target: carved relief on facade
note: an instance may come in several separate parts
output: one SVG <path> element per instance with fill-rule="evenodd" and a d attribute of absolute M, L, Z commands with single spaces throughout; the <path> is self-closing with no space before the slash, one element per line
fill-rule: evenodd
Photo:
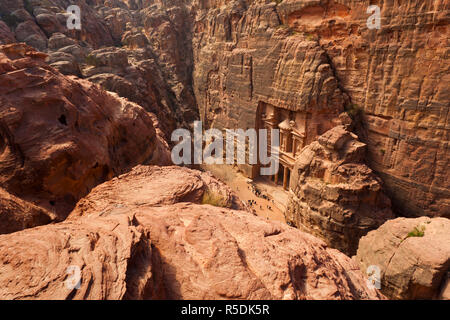
<path fill-rule="evenodd" d="M 307 120 L 308 116 L 306 112 L 298 111 L 292 111 L 274 106 L 266 103 L 261 103 L 259 111 L 257 115 L 257 123 L 259 128 L 267 129 L 270 134 L 271 129 L 280 129 L 280 148 L 279 156 L 280 168 L 279 173 L 270 178 L 277 184 L 283 185 L 284 189 L 288 190 L 289 186 L 290 175 L 295 163 L 295 159 L 305 145 L 306 139 Z M 270 147 L 271 138 L 272 137 L 268 136 L 268 144 Z"/>

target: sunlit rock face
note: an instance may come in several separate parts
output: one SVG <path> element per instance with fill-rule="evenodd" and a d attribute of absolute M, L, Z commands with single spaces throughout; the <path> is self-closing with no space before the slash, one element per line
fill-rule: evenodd
<path fill-rule="evenodd" d="M 19 219 L 16 229 L 7 229 L 11 232 L 49 222 L 55 219 L 47 211 L 56 214 L 58 220 L 63 220 L 73 208 L 78 200 L 87 194 L 95 186 L 142 163 L 167 164 L 171 162 L 168 146 L 157 126 L 156 117 L 138 105 L 107 91 L 88 81 L 63 75 L 45 63 L 46 55 L 24 44 L 0 45 L 0 185 L 11 194 L 45 209 L 40 213 L 26 204 L 17 203 L 37 218 Z"/>
<path fill-rule="evenodd" d="M 281 24 L 275 3 L 255 2 L 251 4 L 234 1 L 223 7 L 199 11 L 196 17 L 193 44 L 195 59 L 194 84 L 201 117 L 209 126 L 224 127 L 253 128 L 257 127 L 257 108 L 266 105 L 290 111 L 304 113 L 309 122 L 314 124 L 308 137 L 309 142 L 334 126 L 332 120 L 343 111 L 347 101 L 346 95 L 341 90 L 325 52 L 313 38 L 307 38 L 302 34 L 292 33 L 288 27 Z"/>
<path fill-rule="evenodd" d="M 350 96 L 352 102 L 362 110 L 363 121 L 359 136 L 367 143 L 369 152 L 367 159 L 370 165 L 383 179 L 396 211 L 406 216 L 450 216 L 449 188 L 450 184 L 448 166 L 450 154 L 448 148 L 449 137 L 448 132 L 449 125 L 448 110 L 449 93 L 448 18 L 449 3 L 445 1 L 408 1 L 400 4 L 395 1 L 385 1 L 381 5 L 381 30 L 370 30 L 365 26 L 369 1 L 339 1 L 338 11 L 330 18 L 323 17 L 316 29 L 322 47 L 326 50 L 341 85 Z M 301 20 L 293 25 L 297 30 L 309 30 L 311 25 L 302 25 Z"/>
<path fill-rule="evenodd" d="M 380 278 L 382 292 L 392 299 L 450 299 L 449 273 L 450 267 L 450 219 L 421 217 L 419 218 L 400 218 L 386 222 L 379 228 L 361 239 L 356 258 L 362 270 L 366 270 L 371 266 L 377 266 Z"/>
<path fill-rule="evenodd" d="M 247 212 L 198 203 L 198 197 L 209 188 L 225 197 L 231 193 L 227 187 L 207 174 L 178 167 L 151 167 L 139 166 L 129 173 L 101 185 L 81 201 L 68 220 L 58 224 L 38 227 L 7 235 L 0 235 L 0 299 L 102 299 L 109 300 L 132 299 L 247 299 L 254 300 L 289 299 L 331 299 L 335 300 L 356 299 L 384 299 L 376 290 L 367 287 L 365 280 L 354 261 L 340 252 L 330 248 L 320 239 L 279 222 L 269 221 Z M 67 266 L 78 268 L 78 281 L 71 282 L 73 275 L 67 276 Z M 78 284 L 79 290 L 73 289 Z"/>
<path fill-rule="evenodd" d="M 47 62 L 66 75 L 75 75 L 101 85 L 106 90 L 116 92 L 122 97 L 139 104 L 147 110 L 156 114 L 160 121 L 159 125 L 166 137 L 170 138 L 171 132 L 179 126 L 186 127 L 199 116 L 192 88 L 192 56 L 189 11 L 184 1 L 173 1 L 162 3 L 150 1 L 121 1 L 102 0 L 88 1 L 80 0 L 68 2 L 62 0 L 42 1 L 38 0 L 12 1 L 0 2 L 0 45 L 20 41 L 49 54 Z M 70 15 L 67 11 L 70 5 L 77 5 L 80 9 L 80 29 L 68 30 L 67 25 Z"/>
<path fill-rule="evenodd" d="M 311 1 L 304 0 L 168 1 L 75 1 L 83 11 L 82 31 L 66 30 L 67 15 L 64 1 L 54 0 L 51 4 L 32 0 L 25 2 L 7 0 L 0 4 L 4 22 L 0 26 L 0 42 L 22 41 L 50 53 L 49 62 L 63 73 L 81 76 L 139 104 L 149 111 L 156 113 L 160 121 L 159 125 L 167 138 L 176 126 L 187 126 L 200 116 L 207 127 L 228 128 L 254 128 L 257 123 L 258 108 L 263 105 L 304 114 L 311 124 L 307 134 L 307 144 L 336 125 L 334 119 L 344 110 L 357 116 L 357 135 L 369 147 L 366 159 L 370 167 L 381 177 L 396 213 L 409 216 L 450 216 L 448 162 L 448 85 L 448 2 L 441 0 L 410 1 L 399 3 L 393 0 L 380 2 L 343 0 Z M 380 6 L 381 29 L 368 29 L 367 22 L 372 13 L 366 11 L 371 4 Z M 120 51 L 125 51 L 128 61 L 114 59 Z M 103 58 L 109 56 L 108 61 L 121 63 L 105 64 Z"/>
<path fill-rule="evenodd" d="M 448 234 L 450 212 L 449 135 L 449 2 L 445 0 L 400 1 L 338 0 L 70 0 L 81 9 L 81 30 L 67 30 L 69 0 L 0 0 L 0 299 L 383 299 L 383 294 L 368 287 L 363 272 L 373 265 L 380 267 L 383 292 L 392 299 L 450 298 Z M 170 163 L 169 143 L 172 130 L 202 119 L 204 128 L 232 129 L 267 128 L 280 129 L 280 172 L 272 177 L 286 197 L 285 221 L 301 230 L 254 216 L 229 188 L 210 174 L 179 167 L 160 167 Z M 67 287 L 67 266 L 78 265 L 82 276 L 79 291 Z M 371 4 L 380 6 L 380 29 L 367 25 Z M 253 177 L 258 165 L 240 168 Z M 397 214 L 411 217 L 393 220 Z"/>
<path fill-rule="evenodd" d="M 276 107 L 305 112 L 317 126 L 310 134 L 311 141 L 332 127 L 334 119 L 344 108 L 358 119 L 357 133 L 368 149 L 366 160 L 371 168 L 381 177 L 396 212 L 409 216 L 450 216 L 448 129 L 449 74 L 448 69 L 448 1 L 408 1 L 400 4 L 395 1 L 374 2 L 368 1 L 293 1 L 285 0 L 278 4 L 274 1 L 208 1 L 199 3 L 196 7 L 193 37 L 194 63 L 194 88 L 201 117 L 211 127 L 254 127 L 258 105 L 262 102 Z M 381 26 L 380 30 L 368 28 L 367 21 L 371 14 L 366 10 L 373 3 L 381 7 Z"/>
<path fill-rule="evenodd" d="M 286 220 L 302 230 L 322 238 L 331 246 L 351 256 L 355 254 L 358 247 L 359 239 L 371 230 L 376 229 L 386 221 L 395 217 L 391 210 L 391 202 L 383 191 L 381 181 L 364 162 L 366 151 L 366 145 L 357 140 L 357 136 L 347 130 L 342 126 L 337 126 L 320 137 L 301 151 L 297 159 L 294 167 L 290 185 L 291 191 L 288 205 L 285 214 Z"/>

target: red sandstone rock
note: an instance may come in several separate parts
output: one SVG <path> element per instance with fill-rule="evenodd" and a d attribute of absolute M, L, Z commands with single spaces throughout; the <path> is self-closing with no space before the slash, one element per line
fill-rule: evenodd
<path fill-rule="evenodd" d="M 401 218 L 389 221 L 376 230 L 363 237 L 360 242 L 356 259 L 363 271 L 372 265 L 379 266 L 381 273 L 381 290 L 387 296 L 393 299 L 449 299 L 448 278 L 450 271 L 450 220 L 445 218 L 432 218 L 423 217 L 414 219 Z"/>
<path fill-rule="evenodd" d="M 15 35 L 11 31 L 7 25 L 7 24 L 0 20 L 0 44 L 9 44 L 15 42 L 16 42 Z"/>
<path fill-rule="evenodd" d="M 387 220 L 393 218 L 389 200 L 383 191 L 380 179 L 364 164 L 365 152 L 365 144 L 358 141 L 357 136 L 345 130 L 344 126 L 338 126 L 319 137 L 317 141 L 304 148 L 298 157 L 292 174 L 290 188 L 292 190 L 288 206 L 285 213 L 286 220 L 291 222 L 302 230 L 322 238 L 331 246 L 351 255 L 355 254 L 358 247 L 359 239 L 369 231 L 377 228 Z"/>
<path fill-rule="evenodd" d="M 83 14 L 83 30 L 67 31 L 66 35 L 95 49 L 120 43 L 124 47 L 134 68 L 126 71 L 114 71 L 105 78 L 97 77 L 92 79 L 125 97 L 156 113 L 162 121 L 161 126 L 167 136 L 177 124 L 187 125 L 197 117 L 196 104 L 207 126 L 222 128 L 229 127 L 254 128 L 259 103 L 267 103 L 289 110 L 305 112 L 312 123 L 306 137 L 308 144 L 332 127 L 335 116 L 345 109 L 352 113 L 360 113 L 359 137 L 368 146 L 367 163 L 383 180 L 396 212 L 410 216 L 450 216 L 450 180 L 447 168 L 449 161 L 447 126 L 450 76 L 448 70 L 448 0 L 425 0 L 419 4 L 389 0 L 381 3 L 381 30 L 368 30 L 367 25 L 369 0 L 320 1 L 286 0 L 279 3 L 275 1 L 183 1 L 175 0 L 153 3 L 96 0 L 89 3 L 81 2 Z M 39 48 L 46 48 L 46 33 L 58 31 L 53 14 L 63 26 L 66 17 L 59 12 L 66 9 L 62 1 L 53 0 L 52 5 L 31 3 L 33 16 L 25 14 L 22 1 L 4 0 L 0 5 L 0 10 L 20 19 L 21 28 L 12 28 L 17 38 Z M 54 65 L 65 72 L 79 72 L 73 64 L 60 62 Z M 41 15 L 46 15 L 47 21 L 40 26 L 34 22 Z M 128 83 L 139 89 L 132 90 Z"/>
<path fill-rule="evenodd" d="M 57 216 L 51 212 L 20 199 L 10 194 L 1 188 L 0 189 L 0 234 L 6 234 L 22 230 L 28 228 L 51 223 Z"/>
<path fill-rule="evenodd" d="M 185 168 L 179 167 L 138 166 L 130 172 L 115 178 L 107 183 L 98 186 L 88 195 L 79 201 L 76 207 L 70 215 L 68 219 L 73 219 L 79 216 L 85 216 L 87 212 L 101 215 L 110 213 L 111 208 L 116 208 L 112 211 L 121 213 L 129 211 L 123 204 L 129 203 L 143 208 L 150 207 L 161 206 L 183 202 L 201 203 L 208 200 L 204 198 L 208 192 L 224 200 L 219 203 L 225 207 L 236 209 L 243 209 L 240 202 L 230 188 L 224 184 L 213 178 L 211 174 Z M 110 199 L 105 202 L 105 198 Z"/>
<path fill-rule="evenodd" d="M 184 1 L 169 1 L 170 8 L 160 8 L 151 3 L 146 2 L 98 0 L 89 2 L 79 1 L 71 3 L 79 6 L 81 11 L 81 30 L 67 30 L 66 23 L 69 16 L 67 12 L 67 1 L 54 0 L 50 2 L 28 1 L 25 9 L 22 1 L 13 2 L 6 0 L 0 4 L 0 11 L 11 25 L 11 32 L 0 26 L 0 42 L 10 43 L 14 37 L 50 54 L 52 60 L 51 65 L 62 73 L 83 77 L 138 104 L 148 111 L 156 114 L 161 121 L 160 127 L 168 141 L 173 130 L 180 126 L 186 127 L 199 117 L 192 88 L 191 72 L 192 68 L 192 50 L 190 46 L 190 21 L 188 7 Z M 112 57 L 105 67 L 102 63 L 105 57 Z M 95 58 L 99 58 L 100 65 L 96 67 Z M 116 60 L 118 51 L 122 55 Z M 62 52 L 72 56 L 61 55 Z M 93 49 L 96 53 L 91 56 Z M 129 61 L 124 64 L 124 59 Z"/>
<path fill-rule="evenodd" d="M 292 111 L 306 112 L 310 128 L 305 132 L 308 144 L 329 129 L 337 111 L 346 109 L 351 113 L 362 113 L 358 136 L 368 145 L 367 163 L 384 181 L 387 193 L 392 199 L 395 210 L 404 215 L 413 216 L 425 215 L 450 217 L 449 123 L 450 80 L 448 46 L 449 21 L 448 17 L 449 1 L 431 0 L 401 2 L 392 0 L 374 2 L 369 0 L 319 1 L 292 0 L 276 1 L 194 1 L 193 49 L 194 53 L 194 88 L 201 116 L 208 125 L 220 128 L 254 128 L 259 103 L 267 103 Z M 381 30 L 368 30 L 366 23 L 370 15 L 366 11 L 372 3 L 381 6 Z"/>
<path fill-rule="evenodd" d="M 105 299 L 114 300 L 121 299 L 127 294 L 133 294 L 139 291 L 141 281 L 152 281 L 152 266 L 150 261 L 140 270 L 134 270 L 132 257 L 139 262 L 139 258 L 151 257 L 151 248 L 141 228 L 136 226 L 132 219 L 125 215 L 110 218 L 90 219 L 80 220 L 30 229 L 12 234 L 0 236 L 0 300 L 21 299 L 31 300 L 38 299 L 75 299 L 80 300 L 84 299 L 97 300 Z M 75 273 L 70 273 L 69 267 L 79 267 L 81 279 L 79 290 L 75 289 L 78 280 Z"/>
<path fill-rule="evenodd" d="M 154 117 L 137 105 L 103 90 L 89 82 L 63 76 L 44 62 L 45 55 L 35 51 L 25 45 L 16 45 L 0 46 L 0 147 L 0 184 L 9 192 L 25 200 L 57 213 L 59 219 L 63 219 L 73 208 L 77 201 L 88 193 L 94 186 L 128 170 L 140 163 L 167 164 L 171 162 L 167 144 L 162 137 Z"/>
<path fill-rule="evenodd" d="M 247 212 L 186 202 L 174 204 L 174 195 L 180 195 L 184 201 L 196 200 L 186 195 L 194 195 L 204 182 L 209 181 L 208 186 L 221 184 L 207 175 L 181 168 L 138 167 L 133 172 L 99 186 L 78 206 L 70 220 L 54 225 L 39 227 L 0 237 L 0 299 L 236 299 L 378 299 L 383 297 L 372 289 L 368 289 L 361 273 L 352 260 L 336 250 L 328 248 L 323 241 L 284 224 L 266 221 Z M 66 288 L 67 270 L 69 266 L 78 266 L 81 271 L 81 290 Z M 161 185 L 162 177 L 170 178 L 166 186 Z M 172 179 L 177 175 L 181 178 L 177 181 Z"/>
<path fill-rule="evenodd" d="M 141 162 L 143 155 L 165 149 L 164 141 L 148 148 L 138 134 L 143 132 L 161 142 L 162 130 L 167 134 L 179 123 L 185 125 L 196 117 L 193 85 L 202 116 L 208 127 L 254 127 L 258 107 L 264 103 L 306 114 L 310 122 L 305 137 L 308 144 L 298 165 L 304 177 L 292 180 L 296 186 L 305 185 L 291 201 L 295 219 L 302 215 L 305 228 L 342 250 L 353 248 L 360 235 L 375 227 L 390 215 L 389 202 L 381 190 L 379 181 L 362 161 L 364 145 L 350 138 L 351 134 L 332 131 L 317 139 L 324 132 L 336 125 L 336 118 L 345 107 L 353 115 L 360 113 L 362 124 L 358 129 L 361 139 L 368 145 L 368 163 L 383 179 L 396 211 L 408 215 L 450 216 L 447 124 L 448 100 L 448 2 L 424 0 L 420 6 L 389 0 L 382 3 L 382 31 L 368 30 L 365 24 L 370 1 L 315 1 L 285 0 L 280 3 L 261 1 L 164 1 L 150 4 L 131 1 L 99 0 L 83 2 L 83 31 L 66 32 L 67 40 L 54 37 L 65 23 L 63 1 L 52 0 L 52 4 L 33 2 L 32 15 L 24 11 L 22 1 L 1 0 L 0 9 L 19 21 L 9 30 L 0 20 L 0 43 L 14 41 L 14 36 L 42 50 L 49 50 L 52 65 L 64 73 L 84 76 L 156 113 L 162 122 L 131 104 L 103 92 L 83 81 L 54 78 L 54 70 L 40 63 L 31 65 L 28 60 L 41 61 L 44 55 L 15 48 L 7 53 L 12 63 L 0 53 L 0 181 L 7 184 L 7 190 L 25 201 L 8 194 L 7 208 L 19 208 L 18 214 L 5 210 L 17 223 L 6 233 L 43 222 L 29 224 L 28 214 L 45 217 L 46 210 L 32 206 L 31 201 L 51 210 L 53 202 L 61 219 L 77 200 L 96 184 Z M 362 297 L 366 294 L 353 294 L 351 283 L 358 283 L 356 290 L 363 286 L 360 274 L 346 257 L 330 249 L 323 249 L 345 268 L 349 286 L 340 286 L 335 295 L 330 293 L 340 278 L 332 279 L 311 294 L 296 289 L 295 278 L 284 292 L 258 287 L 259 275 L 246 277 L 248 267 L 234 264 L 245 285 L 242 291 L 237 285 L 222 289 L 211 275 L 216 267 L 223 273 L 222 267 L 211 263 L 197 267 L 190 260 L 210 261 L 195 233 L 190 231 L 193 225 L 212 239 L 215 234 L 222 234 L 217 243 L 237 233 L 249 241 L 260 241 L 238 227 L 221 226 L 223 212 L 216 208 L 203 215 L 204 206 L 173 204 L 181 200 L 200 201 L 208 184 L 203 175 L 180 172 L 180 176 L 193 184 L 188 187 L 178 180 L 171 190 L 159 181 L 153 189 L 131 181 L 141 174 L 157 182 L 155 175 L 141 168 L 99 189 L 78 204 L 78 214 L 97 215 L 98 208 L 118 214 L 136 211 L 147 231 L 151 229 L 166 252 L 169 262 L 155 262 L 158 270 L 169 270 L 167 279 L 180 276 L 182 285 L 171 283 L 167 290 L 161 285 L 162 273 L 151 280 L 150 265 L 135 263 L 131 256 L 120 254 L 129 264 L 118 269 L 140 270 L 137 281 L 119 280 L 119 290 L 108 289 L 111 282 L 103 282 L 100 271 L 90 278 L 103 288 L 92 293 L 84 286 L 82 296 L 57 289 L 54 296 L 44 290 L 30 291 L 30 296 L 61 298 L 193 297 L 218 294 L 246 296 L 251 289 L 258 292 L 252 296 L 294 297 Z M 388 293 L 396 297 L 436 296 L 435 275 L 417 280 L 414 271 L 430 264 L 417 258 L 419 266 L 391 266 L 396 270 Z M 104 46 L 111 47 L 97 51 L 114 58 L 116 51 L 126 50 L 127 61 L 91 67 L 85 59 L 91 51 Z M 78 240 L 83 229 L 111 236 L 99 226 L 102 222 L 89 221 L 78 227 L 61 226 Z M 73 118 L 58 118 L 62 107 L 68 104 L 71 116 L 82 120 L 81 128 L 89 130 L 88 134 L 77 132 L 78 128 L 62 129 Z M 193 281 L 187 272 L 172 269 L 170 262 L 185 264 L 202 276 Z M 236 261 L 233 248 L 225 247 L 217 253 L 220 261 Z M 122 184 L 133 190 L 146 191 L 144 200 L 126 194 Z M 122 105 L 125 115 L 109 117 L 110 105 Z M 77 96 L 81 90 L 89 102 L 87 110 L 79 109 Z M 186 248 L 187 238 L 202 248 L 182 253 L 175 249 Z M 127 136 L 136 116 L 140 124 L 132 133 L 132 152 Z M 112 198 L 120 191 L 120 200 L 103 203 L 100 191 Z M 169 231 L 173 221 L 176 232 L 171 239 L 158 226 L 165 225 Z M 167 173 L 152 169 L 174 182 L 177 168 Z M 440 297 L 448 297 L 448 281 L 443 281 Z M 287 273 L 283 267 L 269 269 L 268 275 Z M 196 280 L 215 289 L 211 292 L 197 288 Z M 110 257 L 111 244 L 107 241 L 100 244 Z M 33 146 L 39 134 L 47 135 L 43 143 Z M 137 224 L 131 217 L 120 232 Z M 83 113 L 96 113 L 96 122 L 91 122 Z M 102 159 L 101 169 L 91 161 L 99 155 Z M 20 279 L 15 294 L 20 297 L 21 286 L 28 286 Z M 235 246 L 249 249 L 239 236 Z M 291 261 L 289 256 L 269 251 L 280 256 L 280 261 Z M 35 121 L 30 132 L 21 124 Z M 313 276 L 301 282 L 310 288 Z M 98 252 L 86 250 L 82 252 L 95 257 Z M 128 198 L 136 203 L 121 207 Z M 144 250 L 142 255 L 162 258 Z M 366 243 L 366 256 L 374 254 Z M 306 245 L 295 241 L 294 250 Z M 446 262 L 432 260 L 441 268 Z M 271 243 L 263 239 L 262 248 Z M 311 253 L 314 258 L 325 253 Z M 130 289 L 122 290 L 125 282 Z M 135 246 L 127 242 L 125 248 Z M 61 275 L 64 268 L 56 268 Z M 259 224 L 252 220 L 246 224 Z"/>

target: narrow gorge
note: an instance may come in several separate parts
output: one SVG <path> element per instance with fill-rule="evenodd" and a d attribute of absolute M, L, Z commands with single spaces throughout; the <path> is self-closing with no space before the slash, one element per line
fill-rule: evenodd
<path fill-rule="evenodd" d="M 187 300 L 235 299 L 248 300 L 319 300 L 450 299 L 450 75 L 449 40 L 450 0 L 4 0 L 0 0 L 0 299 Z M 201 123 L 203 131 L 225 134 L 227 145 L 213 156 L 222 158 L 231 142 L 238 152 L 224 162 L 174 165 L 175 132 L 195 132 L 195 123 Z M 278 170 L 264 175 L 267 166 L 251 145 L 267 145 Z M 67 287 L 67 269 L 74 267 L 80 274 L 77 287 Z M 370 26 L 374 6 L 380 9 L 379 27 Z M 183 157 L 195 161 L 195 138 L 184 146 L 194 149 Z M 215 139 L 200 137 L 200 146 L 210 150 Z M 79 27 L 69 28 L 78 18 L 68 7 L 79 9 Z M 244 149 L 243 162 L 238 162 L 240 145 Z M 239 131 L 249 138 L 241 141 Z"/>

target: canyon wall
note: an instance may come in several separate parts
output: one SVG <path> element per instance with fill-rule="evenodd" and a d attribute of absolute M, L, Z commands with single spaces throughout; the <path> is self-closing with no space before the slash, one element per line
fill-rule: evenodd
<path fill-rule="evenodd" d="M 313 125 L 307 134 L 307 144 L 334 126 L 336 116 L 345 109 L 355 120 L 355 130 L 361 140 L 367 144 L 366 162 L 380 177 L 397 213 L 406 216 L 450 216 L 449 141 L 449 88 L 450 81 L 448 47 L 449 1 L 422 1 L 305 1 L 286 0 L 278 1 L 196 1 L 193 37 L 194 63 L 194 88 L 201 118 L 211 127 L 254 128 L 258 106 L 261 102 L 285 109 L 307 113 Z M 374 4 L 381 7 L 381 29 L 369 29 L 366 23 L 371 13 L 367 13 L 367 8 Z"/>
<path fill-rule="evenodd" d="M 176 127 L 188 127 L 191 122 L 199 117 L 192 88 L 192 55 L 189 11 L 184 1 L 164 1 L 164 7 L 160 1 L 62 0 L 12 0 L 0 2 L 0 43 L 23 42 L 49 54 L 46 62 L 66 75 L 74 75 L 101 85 L 106 90 L 115 92 L 158 116 L 160 126 L 167 139 Z M 81 30 L 69 30 L 66 25 L 69 18 L 67 8 L 71 5 L 79 5 L 81 15 Z"/>
<path fill-rule="evenodd" d="M 46 54 L 39 52 L 24 44 L 0 45 L 0 186 L 9 193 L 25 201 L 21 202 L 6 193 L 0 192 L 0 201 L 3 205 L 0 214 L 0 222 L 15 221 L 9 228 L 0 228 L 3 232 L 12 232 L 57 220 L 64 220 L 79 199 L 88 194 L 93 187 L 142 163 L 148 163 L 165 165 L 171 163 L 169 149 L 154 115 L 146 111 L 140 106 L 105 90 L 88 81 L 69 76 L 64 76 L 45 62 Z M 12 207 L 27 207 L 28 214 L 14 216 L 13 211 L 6 208 Z M 38 210 L 25 202 L 39 206 L 42 210 Z"/>
<path fill-rule="evenodd" d="M 276 4 L 271 2 L 264 3 L 260 2 L 229 1 L 223 6 L 206 9 L 199 8 L 194 25 L 193 47 L 195 56 L 194 87 L 200 114 L 207 126 L 222 128 L 240 128 L 244 129 L 256 127 L 258 106 L 263 103 L 292 111 L 308 114 L 309 121 L 313 124 L 307 137 L 308 142 L 334 126 L 333 121 L 343 111 L 348 99 L 339 86 L 325 52 L 314 39 L 307 39 L 301 34 L 293 34 L 288 27 L 281 23 Z"/>
<path fill-rule="evenodd" d="M 448 43 L 449 1 L 406 1 L 296 0 L 146 1 L 76 0 L 83 13 L 81 31 L 65 29 L 68 2 L 62 0 L 28 1 L 3 1 L 1 6 L 0 42 L 23 41 L 49 54 L 48 62 L 63 73 L 83 77 L 137 103 L 158 116 L 161 128 L 167 138 L 176 126 L 188 127 L 200 115 L 206 127 L 229 128 L 254 128 L 257 124 L 258 109 L 263 104 L 304 114 L 310 123 L 304 140 L 307 145 L 338 124 L 338 115 L 346 110 L 355 120 L 355 131 L 368 148 L 366 163 L 381 177 L 396 213 L 407 216 L 450 216 L 448 130 L 449 72 Z M 366 11 L 371 4 L 381 7 L 381 29 L 368 29 L 367 21 L 371 14 Z"/>

